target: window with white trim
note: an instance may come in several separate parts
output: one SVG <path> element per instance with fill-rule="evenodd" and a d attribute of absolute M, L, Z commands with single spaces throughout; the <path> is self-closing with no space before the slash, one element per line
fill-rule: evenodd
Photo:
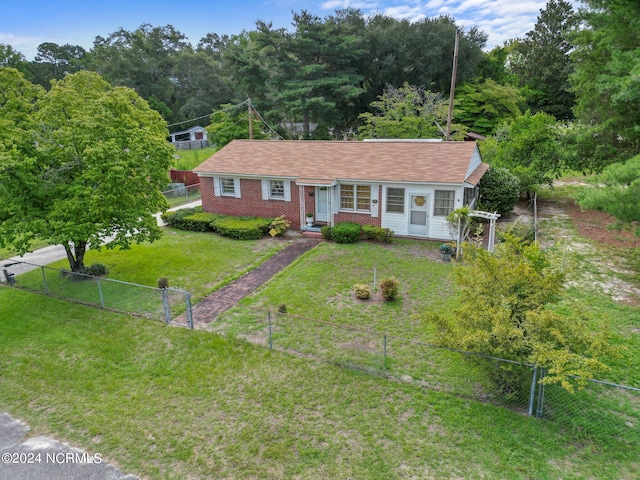
<path fill-rule="evenodd" d="M 371 208 L 371 187 L 367 185 L 340 184 L 340 210 L 347 211 L 370 212 Z"/>
<path fill-rule="evenodd" d="M 455 191 L 436 190 L 434 200 L 434 216 L 443 216 L 445 217 L 454 211 Z"/>
<path fill-rule="evenodd" d="M 285 194 L 284 181 L 280 180 L 270 180 L 270 191 L 269 195 L 271 199 L 285 199 Z"/>
<path fill-rule="evenodd" d="M 405 194 L 405 188 L 398 188 L 388 187 L 386 190 L 387 197 L 386 200 L 386 213 L 397 213 L 404 214 Z"/>
<path fill-rule="evenodd" d="M 234 178 L 222 178 L 220 179 L 221 191 L 221 195 L 226 196 L 235 196 L 236 192 L 235 191 L 235 182 Z"/>

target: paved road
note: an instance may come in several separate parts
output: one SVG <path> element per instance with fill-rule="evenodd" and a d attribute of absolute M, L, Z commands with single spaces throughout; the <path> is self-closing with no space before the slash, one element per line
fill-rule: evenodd
<path fill-rule="evenodd" d="M 39 249 L 33 252 L 20 256 L 13 257 L 6 260 L 0 260 L 0 282 L 4 282 L 5 280 L 2 270 L 2 266 L 10 263 L 15 263 L 7 268 L 8 271 L 17 275 L 39 268 L 40 265 L 46 265 L 53 262 L 67 258 L 65 250 L 62 245 L 54 245 Z M 202 201 L 198 200 L 190 203 L 171 208 L 170 210 L 176 210 L 184 208 L 200 206 Z M 160 219 L 161 212 L 154 215 L 157 219 L 158 225 L 161 226 L 167 225 Z M 16 263 L 18 262 L 28 262 L 26 263 Z"/>
<path fill-rule="evenodd" d="M 14 419 L 6 413 L 0 413 L 0 480 L 139 480 L 137 476 L 124 474 L 114 466 L 107 463 L 98 452 L 88 453 L 44 436 L 28 437 L 29 427 L 24 423 Z"/>

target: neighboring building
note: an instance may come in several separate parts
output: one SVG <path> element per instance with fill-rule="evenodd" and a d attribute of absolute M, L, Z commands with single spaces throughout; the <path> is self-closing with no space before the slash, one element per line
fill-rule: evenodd
<path fill-rule="evenodd" d="M 171 142 L 175 145 L 177 149 L 195 149 L 204 148 L 209 146 L 206 130 L 200 126 L 195 126 L 183 131 L 170 133 Z"/>
<path fill-rule="evenodd" d="M 398 140 L 354 142 L 334 141 L 290 141 L 234 140 L 193 170 L 200 176 L 203 210 L 210 212 L 239 216 L 246 215 L 267 217 L 286 216 L 295 229 L 304 228 L 306 213 L 314 214 L 315 223 L 333 225 L 339 222 L 348 221 L 390 228 L 397 235 L 449 240 L 450 235 L 445 218 L 452 211 L 465 205 L 474 206 L 477 196 L 477 184 L 487 169 L 474 142 L 445 142 Z"/>

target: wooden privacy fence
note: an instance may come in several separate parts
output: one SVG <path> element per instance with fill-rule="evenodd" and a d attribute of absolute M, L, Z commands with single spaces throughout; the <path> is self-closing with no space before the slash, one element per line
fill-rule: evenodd
<path fill-rule="evenodd" d="M 198 184 L 201 182 L 197 174 L 192 171 L 186 170 L 176 170 L 172 168 L 170 171 L 170 176 L 172 183 L 182 183 L 188 186 Z"/>

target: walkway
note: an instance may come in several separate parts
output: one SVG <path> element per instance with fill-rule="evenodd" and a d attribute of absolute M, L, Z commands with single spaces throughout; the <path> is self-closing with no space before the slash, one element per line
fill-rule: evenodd
<path fill-rule="evenodd" d="M 300 238 L 257 267 L 231 283 L 213 293 L 195 305 L 192 311 L 195 324 L 210 323 L 221 313 L 235 306 L 239 301 L 253 292 L 304 253 L 317 245 L 321 241 L 314 238 Z M 181 322 L 182 318 L 175 321 Z"/>

